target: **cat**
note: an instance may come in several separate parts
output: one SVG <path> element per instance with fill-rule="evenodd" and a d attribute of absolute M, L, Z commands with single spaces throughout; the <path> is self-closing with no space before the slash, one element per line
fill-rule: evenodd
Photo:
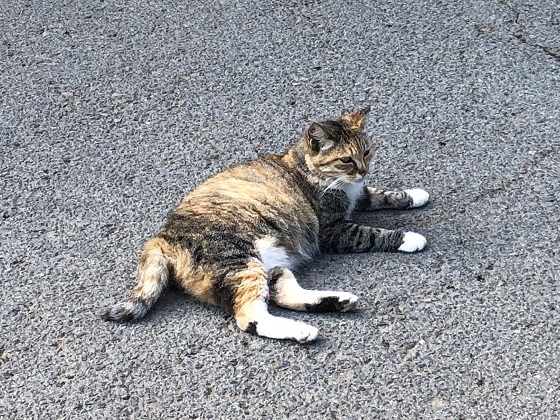
<path fill-rule="evenodd" d="M 318 329 L 305 323 L 271 315 L 268 311 L 269 298 L 279 306 L 299 311 L 350 311 L 356 307 L 358 297 L 348 292 L 305 290 L 298 283 L 291 270 L 322 252 L 344 253 L 374 251 L 392 251 L 413 252 L 422 250 L 426 244 L 425 237 L 417 233 L 400 230 L 387 230 L 353 223 L 349 220 L 354 212 L 385 208 L 404 209 L 422 206 L 427 203 L 430 194 L 419 188 L 393 191 L 364 186 L 364 179 L 369 170 L 372 157 L 372 141 L 363 128 L 369 107 L 339 118 L 311 124 L 300 139 L 284 155 L 270 155 L 234 166 L 208 179 L 187 195 L 170 214 L 158 234 L 145 245 L 138 263 L 139 280 L 128 300 L 101 311 L 102 319 L 120 322 L 135 320 L 145 315 L 172 280 L 191 295 L 207 303 L 228 308 L 233 314 L 240 329 L 250 333 L 275 339 L 291 339 L 302 343 L 314 341 L 318 335 Z"/>

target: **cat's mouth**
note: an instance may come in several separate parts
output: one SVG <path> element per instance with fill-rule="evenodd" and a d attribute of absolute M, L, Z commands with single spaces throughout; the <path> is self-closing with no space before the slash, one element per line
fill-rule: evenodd
<path fill-rule="evenodd" d="M 360 183 L 364 181 L 366 175 L 358 174 L 354 174 L 356 175 L 346 175 L 338 179 L 338 183 L 343 184 L 349 184 Z"/>
<path fill-rule="evenodd" d="M 363 182 L 367 173 L 365 174 L 358 174 L 354 175 L 350 181 L 350 183 L 356 183 Z"/>
<path fill-rule="evenodd" d="M 359 174 L 353 175 L 344 175 L 340 177 L 332 178 L 327 180 L 325 186 L 326 184 L 325 192 L 332 189 L 338 189 L 344 187 L 344 185 L 356 184 L 363 183 L 365 175 Z"/>

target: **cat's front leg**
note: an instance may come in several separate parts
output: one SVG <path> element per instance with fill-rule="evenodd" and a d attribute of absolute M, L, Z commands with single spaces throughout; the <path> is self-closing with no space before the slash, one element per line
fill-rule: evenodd
<path fill-rule="evenodd" d="M 403 190 L 388 190 L 370 187 L 366 186 L 358 204 L 356 209 L 363 211 L 381 209 L 404 209 L 420 207 L 426 204 L 429 199 L 429 193 L 422 189 L 418 188 Z"/>
<path fill-rule="evenodd" d="M 349 253 L 356 253 L 372 251 L 391 251 L 414 252 L 422 250 L 425 246 L 427 242 L 425 237 L 417 233 L 400 230 L 388 230 L 351 223 L 340 223 L 330 228 L 324 229 L 321 233 L 321 251 L 326 252 Z"/>

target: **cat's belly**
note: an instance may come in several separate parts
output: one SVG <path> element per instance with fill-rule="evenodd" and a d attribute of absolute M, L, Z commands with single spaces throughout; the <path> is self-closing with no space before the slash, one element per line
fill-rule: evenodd
<path fill-rule="evenodd" d="M 311 259 L 318 251 L 318 246 L 314 245 L 302 246 L 294 248 L 290 250 L 280 245 L 278 240 L 271 236 L 267 236 L 255 241 L 255 246 L 260 255 L 261 259 L 267 270 L 280 266 L 282 267 L 293 268 L 307 260 Z"/>
<path fill-rule="evenodd" d="M 319 250 L 318 240 L 319 224 L 317 216 L 309 200 L 299 187 L 295 179 L 285 174 L 277 164 L 271 161 L 260 161 L 237 166 L 215 176 L 202 184 L 188 195 L 177 208 L 176 213 L 189 215 L 189 220 L 196 220 L 196 226 L 215 226 L 217 230 L 225 225 L 240 236 L 254 244 L 267 268 L 278 266 L 293 267 L 317 254 Z"/>

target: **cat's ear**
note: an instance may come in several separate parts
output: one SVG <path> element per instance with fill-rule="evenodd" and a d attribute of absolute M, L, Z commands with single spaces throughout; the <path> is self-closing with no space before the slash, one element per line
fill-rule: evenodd
<path fill-rule="evenodd" d="M 309 147 L 313 153 L 317 153 L 320 151 L 325 151 L 329 149 L 333 146 L 334 142 L 328 138 L 327 134 L 321 125 L 317 123 L 313 123 L 308 129 L 306 133 L 306 140 Z"/>
<path fill-rule="evenodd" d="M 354 112 L 343 116 L 343 119 L 349 123 L 352 128 L 363 130 L 365 122 L 365 118 L 370 111 L 371 107 L 367 105 L 367 107 L 359 111 Z"/>

